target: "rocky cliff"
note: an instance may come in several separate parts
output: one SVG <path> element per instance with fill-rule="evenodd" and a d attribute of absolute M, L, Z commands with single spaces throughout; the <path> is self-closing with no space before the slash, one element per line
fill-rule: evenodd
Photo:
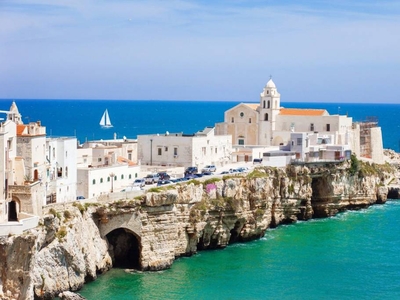
<path fill-rule="evenodd" d="M 84 283 L 95 279 L 97 275 L 114 266 L 147 270 L 157 270 L 170 267 L 176 257 L 191 255 L 200 250 L 226 247 L 230 243 L 248 241 L 262 237 L 268 228 L 317 217 L 328 217 L 348 209 L 360 209 L 376 203 L 385 203 L 388 192 L 388 184 L 393 183 L 395 172 L 389 165 L 371 165 L 356 160 L 334 165 L 292 166 L 285 169 L 269 168 L 259 168 L 248 174 L 234 176 L 216 177 L 200 181 L 196 180 L 168 187 L 151 189 L 143 196 L 127 201 L 122 200 L 110 203 L 77 203 L 49 208 L 39 227 L 20 236 L 10 236 L 2 239 L 0 245 L 0 298 L 5 299 L 51 299 L 62 291 L 79 289 Z"/>

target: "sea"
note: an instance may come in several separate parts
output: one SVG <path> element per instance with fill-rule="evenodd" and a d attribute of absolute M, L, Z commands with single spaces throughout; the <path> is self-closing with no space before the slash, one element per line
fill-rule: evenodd
<path fill-rule="evenodd" d="M 88 299 L 104 300 L 141 299 L 400 299 L 400 201 L 390 200 L 385 204 L 372 206 L 366 209 L 345 212 L 326 219 L 315 219 L 290 225 L 284 225 L 267 231 L 264 237 L 252 242 L 232 244 L 222 250 L 202 251 L 192 256 L 177 259 L 168 270 L 156 272 L 128 272 L 123 269 L 113 269 L 99 277 L 96 281 L 87 284 L 78 292 Z M 39 121 L 46 127 L 47 135 L 53 137 L 76 137 L 80 143 L 90 140 L 121 138 L 133 139 L 142 134 L 182 133 L 191 134 L 224 120 L 224 111 L 240 103 L 231 101 L 155 101 L 79 100 L 35 100 L 23 99 L 15 101 L 25 123 Z M 384 148 L 400 151 L 400 104 L 328 103 L 299 103 L 281 102 L 282 107 L 327 109 L 330 114 L 346 114 L 356 121 L 376 120 L 382 129 Z M 98 125 L 104 110 L 108 109 L 113 128 L 103 129 Z M 8 110 L 13 99 L 2 99 L 0 110 Z"/>

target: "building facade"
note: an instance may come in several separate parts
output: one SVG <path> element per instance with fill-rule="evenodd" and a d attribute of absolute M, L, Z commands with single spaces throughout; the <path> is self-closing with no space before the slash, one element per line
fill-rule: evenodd
<path fill-rule="evenodd" d="M 325 151 L 327 146 L 337 146 L 344 151 L 349 147 L 353 152 L 363 157 L 370 158 L 375 162 L 382 163 L 383 157 L 382 136 L 379 127 L 375 126 L 374 129 L 369 129 L 369 137 L 363 139 L 362 134 L 363 130 L 353 124 L 352 118 L 344 115 L 331 115 L 324 109 L 307 109 L 285 108 L 281 107 L 279 92 L 271 78 L 265 86 L 261 94 L 259 103 L 241 103 L 226 111 L 224 115 L 224 121 L 215 125 L 216 135 L 231 135 L 233 147 L 258 146 L 264 146 L 271 147 L 275 146 L 284 147 L 291 146 L 292 133 L 306 133 L 314 147 L 308 150 L 316 149 Z M 371 147 L 364 147 L 368 151 L 361 151 L 360 148 L 363 144 Z M 326 145 L 320 146 L 317 142 L 326 140 Z M 307 157 L 302 151 L 297 157 Z"/>
<path fill-rule="evenodd" d="M 45 176 L 46 198 L 44 205 L 46 204 L 67 202 L 76 200 L 77 178 L 77 138 L 61 137 L 59 138 L 46 138 L 46 172 Z"/>
<path fill-rule="evenodd" d="M 232 146 L 231 141 L 232 139 L 230 135 L 221 135 L 215 136 L 213 127 L 208 127 L 203 130 L 191 135 L 180 133 L 175 133 L 171 134 L 167 132 L 165 134 L 143 135 L 138 135 L 138 160 L 143 165 L 151 165 L 184 167 L 195 166 L 201 168 L 206 165 L 211 164 L 218 166 L 222 166 L 231 162 Z"/>

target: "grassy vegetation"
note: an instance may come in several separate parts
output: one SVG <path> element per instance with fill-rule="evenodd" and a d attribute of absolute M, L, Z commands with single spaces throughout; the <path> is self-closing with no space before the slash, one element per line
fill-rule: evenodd
<path fill-rule="evenodd" d="M 197 186 L 197 185 L 201 185 L 203 183 L 198 180 L 194 179 L 191 180 L 187 181 L 187 184 L 193 184 Z"/>
<path fill-rule="evenodd" d="M 208 183 L 209 184 L 215 183 L 221 181 L 221 179 L 216 177 L 212 177 L 214 178 L 210 178 L 204 181 L 203 183 L 206 187 Z"/>
<path fill-rule="evenodd" d="M 152 187 L 154 188 L 150 188 L 148 191 L 148 192 L 159 193 L 163 191 L 163 189 L 159 187 Z"/>
<path fill-rule="evenodd" d="M 362 178 L 369 176 L 375 175 L 381 177 L 382 181 L 383 179 L 384 181 L 385 173 L 393 173 L 394 171 L 393 167 L 388 163 L 382 164 L 378 164 L 367 162 L 362 161 L 357 158 L 356 155 L 352 154 L 351 157 L 351 162 L 350 166 L 348 170 L 351 176 L 357 175 Z"/>
<path fill-rule="evenodd" d="M 82 215 L 83 215 L 86 210 L 87 210 L 87 206 L 83 206 L 81 203 L 75 202 L 74 201 L 73 206 L 78 208 Z"/>
<path fill-rule="evenodd" d="M 72 215 L 68 210 L 65 210 L 64 213 L 64 217 L 65 219 L 69 219 L 73 216 Z"/>
<path fill-rule="evenodd" d="M 61 226 L 57 232 L 56 235 L 57 239 L 58 237 L 59 242 L 61 242 L 63 238 L 67 235 L 67 230 L 65 226 Z"/>
<path fill-rule="evenodd" d="M 268 177 L 268 175 L 266 171 L 262 169 L 256 168 L 258 169 L 254 169 L 252 172 L 248 173 L 246 177 L 249 179 L 258 178 L 263 178 Z"/>

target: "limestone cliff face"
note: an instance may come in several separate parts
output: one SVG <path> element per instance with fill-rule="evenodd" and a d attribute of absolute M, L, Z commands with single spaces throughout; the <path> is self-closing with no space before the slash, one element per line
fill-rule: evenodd
<path fill-rule="evenodd" d="M 69 290 L 76 290 L 82 287 L 85 281 L 93 280 L 97 277 L 97 273 L 105 271 L 111 267 L 111 258 L 108 253 L 108 246 L 106 241 L 100 237 L 98 227 L 94 224 L 91 214 L 82 211 L 83 215 L 77 208 L 70 206 L 67 213 L 56 213 L 47 215 L 42 219 L 42 223 L 36 229 L 19 236 L 12 236 L 2 239 L 0 245 L 0 280 L 0 299 L 34 299 L 34 295 L 41 299 L 53 299 L 60 291 Z"/>
<path fill-rule="evenodd" d="M 362 208 L 375 203 L 385 203 L 388 190 L 387 185 L 392 181 L 393 175 L 390 167 L 370 167 L 345 163 L 333 166 L 291 167 L 284 169 L 260 168 L 247 175 L 231 176 L 190 182 L 147 192 L 142 198 L 104 204 L 94 203 L 90 205 L 65 206 L 49 211 L 38 228 L 23 235 L 4 238 L 0 244 L 0 299 L 16 299 L 51 298 L 65 290 L 78 290 L 85 282 L 95 279 L 98 273 L 104 272 L 113 265 L 130 262 L 130 267 L 146 270 L 158 270 L 170 267 L 176 257 L 191 255 L 202 249 L 224 248 L 230 243 L 253 240 L 262 237 L 268 228 L 316 217 L 327 217 L 344 210 Z"/>

